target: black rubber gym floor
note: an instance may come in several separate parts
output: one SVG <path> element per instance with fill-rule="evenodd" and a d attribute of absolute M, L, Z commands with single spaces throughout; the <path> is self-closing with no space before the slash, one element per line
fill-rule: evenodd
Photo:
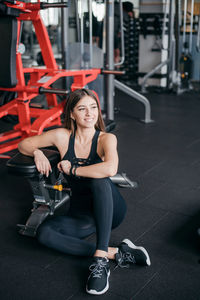
<path fill-rule="evenodd" d="M 136 105 L 129 97 L 118 91 L 115 103 L 119 110 L 115 117 L 117 125 L 114 131 L 118 138 L 118 145 L 120 160 L 119 172 L 125 172 L 133 180 L 138 182 L 138 189 L 120 189 L 127 202 L 128 212 L 123 224 L 112 232 L 111 244 L 116 245 L 124 238 L 128 238 L 138 245 L 143 245 L 149 252 L 153 264 L 149 267 L 115 268 L 115 263 L 111 263 L 110 290 L 98 299 L 141 300 L 180 300 L 200 300 L 200 251 L 197 230 L 200 225 L 200 96 L 196 93 L 184 94 L 177 96 L 173 94 L 152 94 L 147 96 L 152 106 L 152 117 L 155 122 L 147 125 L 138 121 L 136 117 Z M 1 158 L 0 163 L 0 238 L 1 242 L 0 253 L 0 300 L 64 300 L 91 299 L 92 296 L 85 294 L 85 287 L 89 259 L 69 256 L 59 253 L 41 246 L 34 238 L 24 237 L 17 233 L 16 223 L 24 223 L 29 214 L 32 204 L 31 190 L 25 179 L 9 175 L 6 169 L 6 160 Z M 4 123 L 1 119 L 1 131 L 8 127 L 8 123 Z M 142 107 L 139 107 L 141 113 Z"/>

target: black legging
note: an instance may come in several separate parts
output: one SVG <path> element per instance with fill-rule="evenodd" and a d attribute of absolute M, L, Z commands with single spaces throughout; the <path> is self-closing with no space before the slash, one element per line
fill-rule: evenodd
<path fill-rule="evenodd" d="M 96 249 L 107 251 L 111 232 L 111 230 L 119 225 L 122 221 L 126 212 L 126 207 L 125 202 L 115 185 L 111 181 L 109 178 L 97 179 L 87 179 L 85 178 L 71 182 L 72 192 L 71 206 L 67 215 L 65 216 L 55 216 L 47 220 L 39 227 L 37 236 L 40 243 L 49 247 L 68 254 L 84 256 L 91 256 L 95 254 Z M 83 239 L 96 232 L 97 236 L 97 241 L 96 245 Z"/>

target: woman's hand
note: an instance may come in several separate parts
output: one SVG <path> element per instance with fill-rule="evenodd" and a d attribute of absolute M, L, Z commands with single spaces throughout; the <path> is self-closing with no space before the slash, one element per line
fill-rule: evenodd
<path fill-rule="evenodd" d="M 64 160 L 60 161 L 57 165 L 57 166 L 60 172 L 64 173 L 68 175 L 70 175 L 71 163 L 71 162 L 67 160 Z"/>
<path fill-rule="evenodd" d="M 46 156 L 45 156 L 41 150 L 38 149 L 33 152 L 34 158 L 35 163 L 38 171 L 42 174 L 47 176 L 47 177 L 49 176 L 49 172 L 52 172 L 51 166 L 49 161 Z"/>

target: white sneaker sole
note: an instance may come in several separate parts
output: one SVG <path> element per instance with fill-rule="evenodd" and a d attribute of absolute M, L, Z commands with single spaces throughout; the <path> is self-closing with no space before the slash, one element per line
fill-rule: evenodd
<path fill-rule="evenodd" d="M 103 291 L 98 292 L 95 290 L 88 290 L 86 286 L 86 292 L 93 295 L 100 295 L 105 293 L 109 288 L 109 284 L 110 270 L 109 270 L 108 274 L 106 287 L 102 290 Z"/>
<path fill-rule="evenodd" d="M 150 258 L 148 254 L 148 253 L 144 247 L 137 246 L 132 243 L 129 239 L 124 239 L 122 242 L 127 244 L 130 248 L 140 250 L 145 254 L 146 258 L 146 263 L 149 267 L 151 264 Z"/>

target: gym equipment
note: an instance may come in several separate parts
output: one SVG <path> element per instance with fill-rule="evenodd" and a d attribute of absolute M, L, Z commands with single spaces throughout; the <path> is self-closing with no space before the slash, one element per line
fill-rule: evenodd
<path fill-rule="evenodd" d="M 144 77 L 141 83 L 141 88 L 142 92 L 146 92 L 146 83 L 149 78 L 156 75 L 155 73 L 163 67 L 167 67 L 167 82 L 166 86 L 168 90 L 174 90 L 178 94 L 188 90 L 192 88 L 191 83 L 194 73 L 193 67 L 194 67 L 193 61 L 196 54 L 194 50 L 193 42 L 195 30 L 197 33 L 196 47 L 197 53 L 199 48 L 199 24 L 195 21 L 194 10 L 194 0 L 190 0 L 190 11 L 188 11 L 188 1 L 186 0 L 182 1 L 178 0 L 165 0 L 165 18 L 168 18 L 168 25 L 166 30 L 168 37 L 168 49 L 163 50 L 167 50 L 167 54 L 166 59 L 154 68 L 147 74 Z M 200 73 L 197 65 L 196 67 L 198 74 Z M 200 60 L 198 56 L 196 56 L 196 60 Z M 197 32 L 195 29 L 195 26 L 197 26 Z M 164 27 L 163 32 L 164 34 Z"/>
<path fill-rule="evenodd" d="M 113 74 L 115 71 L 111 70 L 93 69 L 71 70 L 59 69 L 56 63 L 53 53 L 47 30 L 42 21 L 39 10 L 53 7 L 66 7 L 67 2 L 55 3 L 47 3 L 39 1 L 35 3 L 26 3 L 19 1 L 10 0 L 9 2 L 5 0 L 1 0 L 0 10 L 1 14 L 0 23 L 0 33 L 6 33 L 5 39 L 8 39 L 5 56 L 0 56 L 0 65 L 5 61 L 6 67 L 3 69 L 7 70 L 7 76 L 10 80 L 4 79 L 4 73 L 1 73 L 0 82 L 0 91 L 17 92 L 17 97 L 0 107 L 0 118 L 9 115 L 13 115 L 18 116 L 18 123 L 14 126 L 12 131 L 2 133 L 0 139 L 0 153 L 2 153 L 15 149 L 20 141 L 26 137 L 39 134 L 46 128 L 54 126 L 61 126 L 61 121 L 60 116 L 62 115 L 65 104 L 65 100 L 68 90 L 52 88 L 52 85 L 61 78 L 73 77 L 73 82 L 71 86 L 71 91 L 76 89 L 85 87 L 90 82 L 96 79 L 99 74 Z M 21 23 L 24 21 L 32 21 L 37 39 L 41 49 L 42 57 L 44 61 L 44 67 L 24 68 L 23 67 L 21 54 L 19 50 L 20 45 Z M 48 107 L 47 109 L 31 107 L 31 100 L 41 94 L 45 94 Z M 58 103 L 56 95 L 64 95 L 64 100 Z M 117 75 L 121 71 L 116 71 Z M 8 81 L 9 85 L 5 86 Z M 12 46 L 9 48 L 10 42 Z"/>
<path fill-rule="evenodd" d="M 60 7 L 66 10 L 67 2 L 54 3 L 36 2 L 35 3 L 10 0 L 0 0 L 0 31 L 5 47 L 1 47 L 1 51 L 5 50 L 0 57 L 0 65 L 4 66 L 4 72 L 0 72 L 0 91 L 3 92 L 13 93 L 14 97 L 11 101 L 3 103 L 0 108 L 0 118 L 7 116 L 17 116 L 17 124 L 14 125 L 12 130 L 2 133 L 0 137 L 0 153 L 4 153 L 17 148 L 19 142 L 23 139 L 29 136 L 41 134 L 44 129 L 56 126 L 61 126 L 61 116 L 64 109 L 66 96 L 70 90 L 66 89 L 57 89 L 52 85 L 61 79 L 72 78 L 71 91 L 76 89 L 85 87 L 89 83 L 95 80 L 99 74 L 106 74 L 107 84 L 107 111 L 108 127 L 112 128 L 112 124 L 114 113 L 113 99 L 114 93 L 114 74 L 122 74 L 123 72 L 113 70 L 113 40 L 111 37 L 113 34 L 113 9 L 114 1 L 107 1 L 107 11 L 106 15 L 109 20 L 106 24 L 107 28 L 107 59 L 106 64 L 107 70 L 103 70 L 99 68 L 74 70 L 59 69 L 54 56 L 47 30 L 39 13 L 41 9 L 46 9 L 52 7 Z M 25 68 L 23 67 L 20 40 L 22 23 L 26 21 L 31 21 L 41 50 L 41 56 L 44 62 L 44 66 Z M 48 108 L 34 107 L 31 100 L 41 94 L 45 94 Z M 58 102 L 57 95 L 62 95 L 62 100 Z M 90 60 L 92 55 L 90 52 Z M 64 65 L 67 65 L 65 60 Z"/>
<path fill-rule="evenodd" d="M 55 210 L 69 200 L 70 192 L 68 188 L 64 186 L 61 182 L 61 177 L 56 175 L 56 167 L 61 155 L 56 151 L 47 149 L 43 149 L 44 153 L 49 160 L 52 168 L 52 172 L 49 176 L 49 178 L 40 174 L 37 170 L 33 158 L 22 154 L 18 153 L 9 160 L 8 159 L 7 166 L 8 170 L 11 174 L 23 176 L 28 180 L 31 186 L 33 193 L 34 197 L 33 208 L 29 217 L 25 225 L 18 225 L 20 233 L 24 235 L 31 236 L 35 236 L 38 227 L 44 220 L 48 215 L 53 215 Z"/>
<path fill-rule="evenodd" d="M 125 70 L 125 74 L 120 77 L 119 80 L 123 81 L 125 83 L 130 85 L 137 86 L 138 82 L 138 65 L 139 59 L 138 55 L 139 45 L 139 19 L 134 18 L 127 15 L 126 20 L 124 17 L 123 27 L 125 31 L 124 33 L 125 39 L 124 38 L 125 50 L 125 58 L 122 68 L 121 66 L 121 70 Z"/>
<path fill-rule="evenodd" d="M 154 122 L 151 118 L 151 107 L 149 102 L 147 98 L 143 95 L 137 92 L 129 87 L 123 83 L 115 79 L 114 82 L 116 88 L 122 91 L 135 99 L 144 105 L 145 109 L 144 115 L 144 119 L 141 119 L 141 121 L 147 124 L 150 123 Z"/>
<path fill-rule="evenodd" d="M 193 61 L 192 56 L 189 52 L 189 50 L 187 42 L 185 42 L 184 47 L 185 50 L 183 54 L 182 52 L 179 62 L 180 66 L 179 65 L 181 80 L 181 89 L 189 89 L 190 87 L 190 82 L 192 74 L 193 66 Z"/>
<path fill-rule="evenodd" d="M 145 13 L 140 13 L 140 25 L 141 29 L 140 42 L 140 56 L 144 58 L 143 60 L 140 60 L 139 76 L 143 77 L 140 82 L 141 88 L 141 92 L 144 93 L 146 92 L 147 82 L 150 79 L 156 81 L 156 86 L 166 87 L 168 78 L 168 74 L 165 70 L 173 65 L 172 61 L 173 57 L 173 42 L 171 34 L 173 26 L 172 22 L 171 13 L 170 9 L 173 7 L 173 1 L 165 0 L 165 2 L 157 3 L 160 7 L 160 12 L 147 13 L 147 8 L 149 4 L 150 7 L 152 3 L 146 3 L 147 7 Z M 168 33 L 168 47 L 165 46 L 167 35 Z M 149 46 L 152 49 L 149 53 Z M 152 43 L 152 39 L 156 39 Z M 148 72 L 145 72 L 147 67 Z M 154 6 L 154 11 L 156 8 Z M 147 59 L 145 60 L 145 56 Z"/>
<path fill-rule="evenodd" d="M 31 186 L 34 198 L 33 207 L 27 221 L 25 225 L 18 224 L 20 234 L 34 237 L 40 224 L 50 215 L 54 214 L 55 210 L 65 203 L 70 200 L 70 190 L 66 181 L 62 174 L 58 172 L 57 168 L 57 164 L 60 160 L 60 155 L 56 150 L 50 149 L 41 149 L 46 156 L 49 160 L 52 168 L 52 172 L 48 178 L 37 171 L 34 161 L 33 157 L 31 157 L 18 153 L 10 159 L 8 160 L 7 165 L 8 172 L 11 174 L 22 176 L 26 178 L 29 182 Z M 126 187 L 135 188 L 137 187 L 137 183 L 130 180 L 126 175 L 127 174 L 122 173 L 122 175 L 118 174 L 112 177 L 110 177 L 114 184 L 118 185 L 120 187 Z"/>
<path fill-rule="evenodd" d="M 110 120 L 114 120 L 114 88 L 119 89 L 130 96 L 135 100 L 138 101 L 144 105 L 144 117 L 141 121 L 148 124 L 152 122 L 151 115 L 151 107 L 148 99 L 139 93 L 129 87 L 123 83 L 115 79 L 112 73 L 106 76 L 106 100 L 108 117 Z M 117 64 L 114 64 L 114 0 L 110 1 L 106 1 L 106 51 L 107 55 L 106 60 L 106 65 L 111 71 L 115 65 L 116 66 Z M 119 0 L 120 6 L 119 4 L 120 11 L 121 9 L 120 16 L 120 23 L 121 21 L 120 27 L 123 32 L 123 24 L 122 9 L 121 0 Z M 122 49 L 124 49 L 124 45 L 123 34 L 121 40 L 122 45 Z M 125 59 L 122 57 L 122 61 Z M 121 55 L 124 56 L 124 53 Z M 123 68 L 120 69 L 123 70 Z"/>
<path fill-rule="evenodd" d="M 190 81 L 192 76 L 193 66 L 193 61 L 191 53 L 192 51 L 193 30 L 193 26 L 194 6 L 194 0 L 191 1 L 191 5 L 190 24 L 189 43 L 186 40 L 186 34 L 187 14 L 187 0 L 185 0 L 184 3 L 184 11 L 183 30 L 182 51 L 181 56 L 179 62 L 179 69 L 180 73 L 181 81 L 179 88 L 179 92 L 184 90 L 188 90 L 190 87 Z"/>
<path fill-rule="evenodd" d="M 197 35 L 196 46 L 196 50 L 199 54 L 200 50 L 200 15 L 198 15 L 198 24 Z"/>
<path fill-rule="evenodd" d="M 198 18 L 196 22 L 196 17 L 199 18 L 194 13 L 194 0 L 189 1 L 185 0 L 184 1 L 176 0 L 177 1 L 171 4 L 171 19 L 175 18 L 175 27 L 171 26 L 171 36 L 175 41 L 172 51 L 171 50 L 173 60 L 172 61 L 171 66 L 168 70 L 168 86 L 174 90 L 178 94 L 179 94 L 192 89 L 193 88 L 191 82 L 195 75 L 195 68 L 196 70 L 196 79 L 200 78 L 199 77 L 199 68 L 198 63 L 194 64 L 194 60 L 199 62 L 198 47 L 199 25 Z M 196 39 L 196 48 L 195 45 L 195 37 Z M 197 33 L 197 37 L 193 36 Z M 188 5 L 188 4 L 190 5 L 190 10 Z"/>
<path fill-rule="evenodd" d="M 114 88 L 117 88 L 130 95 L 134 100 L 139 101 L 144 105 L 145 115 L 143 122 L 147 123 L 151 122 L 151 114 L 150 103 L 146 97 L 144 101 L 144 97 L 126 85 L 116 80 L 112 74 L 106 76 L 106 100 L 108 117 L 110 120 L 114 120 Z M 110 71 L 115 66 L 114 61 L 114 0 L 110 1 L 106 1 L 106 34 L 107 32 L 106 39 L 106 51 L 107 55 L 106 60 L 106 65 Z M 123 31 L 123 20 L 121 12 L 120 23 L 121 21 L 120 27 Z M 122 6 L 123 5 L 119 4 L 120 10 L 122 10 Z M 121 43 L 124 43 L 122 35 Z M 119 3 L 122 1 L 120 0 Z"/>

